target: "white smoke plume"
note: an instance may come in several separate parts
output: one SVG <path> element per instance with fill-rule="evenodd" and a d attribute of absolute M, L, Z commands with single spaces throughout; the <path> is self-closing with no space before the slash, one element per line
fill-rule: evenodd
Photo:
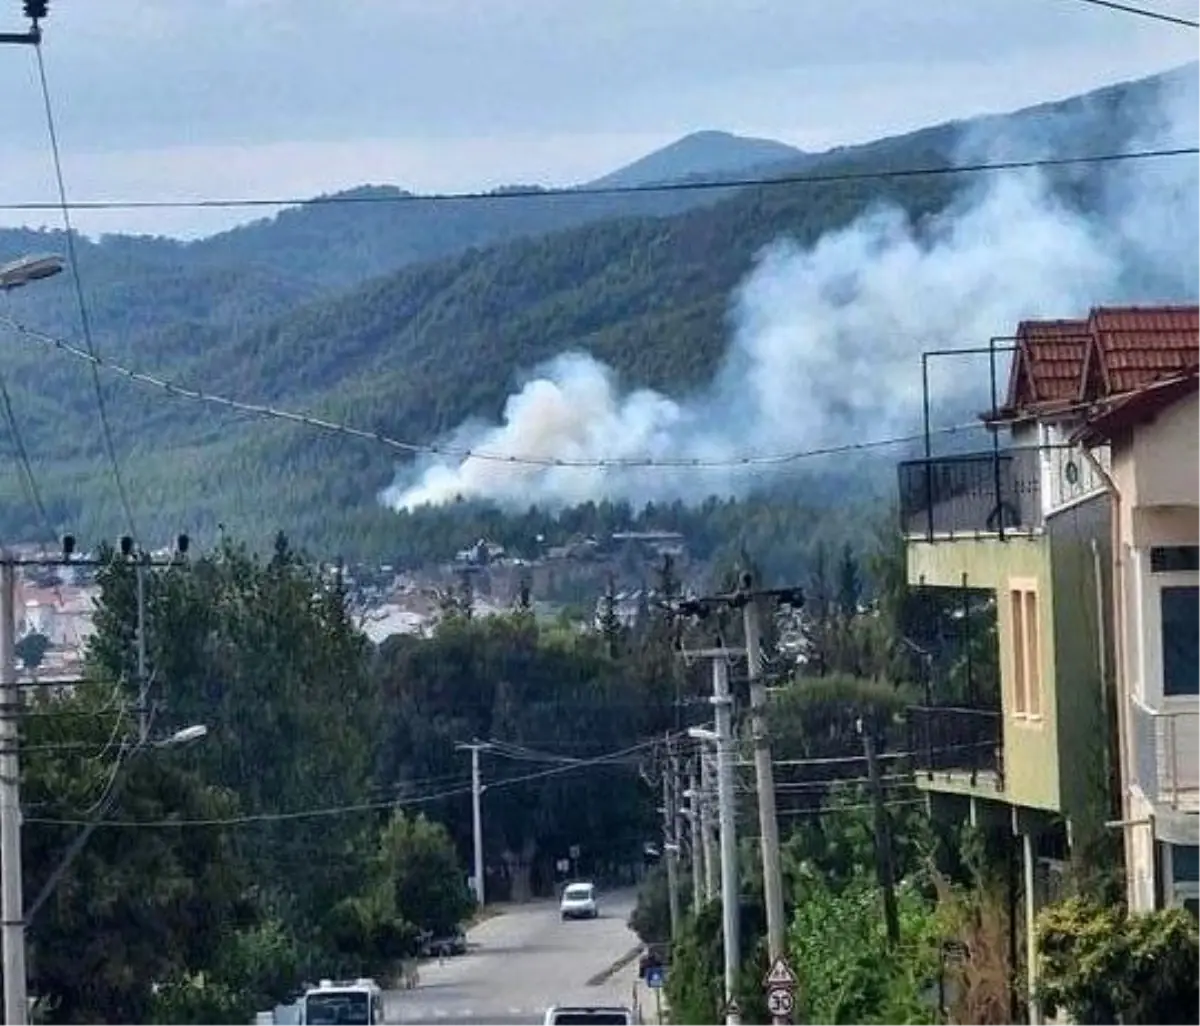
<path fill-rule="evenodd" d="M 1103 303 L 1194 301 L 1197 285 L 1197 164 L 1194 158 L 1177 158 L 1142 172 L 1114 175 L 1097 215 L 1083 218 L 1056 198 L 1036 171 L 991 177 L 941 214 L 918 227 L 896 208 L 879 207 L 806 249 L 784 239 L 768 247 L 731 299 L 729 352 L 709 390 L 676 399 L 649 390 L 625 391 L 611 371 L 584 353 L 564 354 L 543 367 L 507 402 L 500 425 L 463 425 L 446 444 L 550 461 L 653 459 L 712 461 L 737 459 L 747 454 L 807 450 L 912 432 L 918 425 L 921 350 L 984 344 L 990 336 L 1009 334 L 1024 317 L 1076 317 Z M 594 499 L 662 500 L 738 492 L 762 478 L 764 467 L 715 469 L 548 466 L 471 459 L 420 462 L 403 473 L 381 499 L 396 509 L 482 498 L 507 507 L 558 506 Z M 1159 119 L 1144 121 L 1153 137 L 1129 143 L 1189 145 L 1196 133 L 1196 107 L 1172 97 Z M 944 404 L 956 387 L 978 397 L 985 362 L 942 361 L 936 387 Z M 1195 71 L 1185 78 L 1195 95 Z"/>

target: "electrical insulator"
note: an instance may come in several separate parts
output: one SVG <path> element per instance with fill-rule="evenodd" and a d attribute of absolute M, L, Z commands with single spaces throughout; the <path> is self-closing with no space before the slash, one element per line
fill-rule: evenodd
<path fill-rule="evenodd" d="M 25 16 L 31 20 L 36 22 L 47 17 L 48 9 L 48 0 L 24 0 L 23 7 Z"/>

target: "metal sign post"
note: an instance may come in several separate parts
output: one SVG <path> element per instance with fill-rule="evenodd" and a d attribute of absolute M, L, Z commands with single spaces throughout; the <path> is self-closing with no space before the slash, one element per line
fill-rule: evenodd
<path fill-rule="evenodd" d="M 798 979 L 784 957 L 776 958 L 763 980 L 768 1010 L 775 1023 L 789 1023 L 795 1008 L 795 997 L 794 993 Z"/>

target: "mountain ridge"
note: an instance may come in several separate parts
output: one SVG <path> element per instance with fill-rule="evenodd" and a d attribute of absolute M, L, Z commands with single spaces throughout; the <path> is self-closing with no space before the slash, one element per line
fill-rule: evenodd
<path fill-rule="evenodd" d="M 289 267 L 232 258 L 192 261 L 185 246 L 81 245 L 83 276 L 101 349 L 109 358 L 247 401 L 276 403 L 414 441 L 432 440 L 472 416 L 495 419 L 521 374 L 566 348 L 591 352 L 631 384 L 681 395 L 707 384 L 726 349 L 728 297 L 765 244 L 784 234 L 807 246 L 884 200 L 897 204 L 919 221 L 946 208 L 962 184 L 945 177 L 715 189 L 708 202 L 674 211 L 598 217 L 545 233 L 523 232 L 485 246 L 468 246 L 346 286 L 343 290 Z M 180 403 L 106 378 L 110 413 L 135 494 L 158 531 L 212 532 L 218 523 L 255 532 L 286 525 L 298 540 L 346 552 L 385 551 L 399 521 L 374 500 L 395 474 L 395 456 L 377 445 Z M 111 533 L 118 519 L 97 433 L 87 369 L 25 344 L 13 351 L 9 375 L 18 414 L 55 518 L 84 534 Z M 942 125 L 819 158 L 822 169 L 852 174 L 951 163 L 961 151 L 964 125 Z M 1155 86 L 1153 78 L 1106 90 L 1082 106 L 1100 113 L 1071 122 L 1082 128 L 1059 143 L 1065 152 L 1095 152 L 1126 130 Z M 59 279 L 13 297 L 23 321 L 75 339 L 68 284 Z M 0 495 L 9 535 L 30 535 L 35 528 L 14 481 Z M 45 236 L 26 232 L 24 242 L 46 242 Z"/>

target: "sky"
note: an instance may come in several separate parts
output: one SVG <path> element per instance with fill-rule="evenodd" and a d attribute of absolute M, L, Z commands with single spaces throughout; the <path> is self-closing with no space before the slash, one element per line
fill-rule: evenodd
<path fill-rule="evenodd" d="M 512 183 L 574 184 L 598 177 L 692 131 L 712 128 L 777 139 L 811 151 L 866 140 L 958 117 L 1003 111 L 1141 76 L 1197 59 L 1197 32 L 1070 0 L 592 0 L 51 0 L 42 47 L 59 129 L 68 196 L 74 200 L 309 196 L 371 182 L 424 191 L 478 190 Z M 0 203 L 53 200 L 54 184 L 33 54 L 27 47 L 0 47 L 0 88 L 8 100 L 0 156 Z M 75 225 L 90 234 L 128 232 L 196 237 L 263 214 L 260 209 L 78 212 Z M 59 225 L 58 214 L 0 212 L 0 224 Z M 1197 0 L 1139 0 L 1145 7 L 1196 18 Z M 19 0 L 0 0 L 0 31 L 23 28 Z"/>

